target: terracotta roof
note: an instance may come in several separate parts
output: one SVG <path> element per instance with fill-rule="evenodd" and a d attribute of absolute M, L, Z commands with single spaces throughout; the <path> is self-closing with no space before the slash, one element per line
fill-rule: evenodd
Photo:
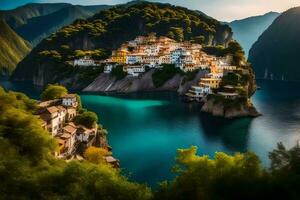
<path fill-rule="evenodd" d="M 106 156 L 105 158 L 108 163 L 113 163 L 118 161 L 118 160 L 111 156 Z"/>
<path fill-rule="evenodd" d="M 58 111 L 66 111 L 66 109 L 62 106 L 58 106 L 56 107 L 60 110 Z"/>
<path fill-rule="evenodd" d="M 64 98 L 76 98 L 76 94 L 68 94 L 63 97 Z"/>
<path fill-rule="evenodd" d="M 46 109 L 49 113 L 53 114 L 51 113 L 55 113 L 59 111 L 59 109 L 57 107 L 53 106 L 49 107 Z"/>
<path fill-rule="evenodd" d="M 71 134 L 74 134 L 76 131 L 77 130 L 76 127 L 75 127 L 71 125 L 68 125 L 64 127 L 63 130 Z"/>
<path fill-rule="evenodd" d="M 64 134 L 59 137 L 63 140 L 68 139 L 72 136 L 68 133 L 62 133 Z"/>

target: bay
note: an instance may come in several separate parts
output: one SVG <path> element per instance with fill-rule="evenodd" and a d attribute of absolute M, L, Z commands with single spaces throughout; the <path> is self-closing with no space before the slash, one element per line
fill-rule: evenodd
<path fill-rule="evenodd" d="M 109 132 L 109 142 L 113 149 L 114 156 L 120 160 L 123 172 L 132 180 L 154 186 L 160 181 L 173 179 L 174 174 L 170 171 L 175 162 L 176 150 L 180 148 L 188 148 L 193 145 L 198 146 L 198 154 L 213 156 L 215 152 L 221 151 L 231 154 L 249 151 L 255 152 L 260 158 L 265 168 L 269 166 L 268 152 L 275 148 L 278 142 L 282 142 L 289 147 L 293 146 L 300 137 L 300 84 L 296 82 L 264 81 L 258 81 L 258 85 L 263 89 L 257 91 L 252 98 L 256 108 L 264 115 L 257 118 L 245 118 L 230 120 L 219 118 L 200 112 L 200 105 L 193 103 L 185 103 L 173 92 L 140 93 L 115 95 L 80 94 L 83 104 L 88 110 L 96 112 L 99 116 L 100 122 Z M 35 88 L 29 84 L 23 83 L 16 83 L 5 81 L 0 81 L 0 85 L 7 89 L 23 92 L 33 98 L 38 98 L 41 88 Z"/>

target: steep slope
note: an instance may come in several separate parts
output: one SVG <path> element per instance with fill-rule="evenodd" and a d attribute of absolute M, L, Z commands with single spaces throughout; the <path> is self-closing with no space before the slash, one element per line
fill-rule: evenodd
<path fill-rule="evenodd" d="M 256 42 L 259 37 L 272 23 L 280 14 L 280 13 L 273 12 L 269 12 L 264 15 L 251 17 L 244 19 L 231 22 L 229 24 L 233 31 L 233 37 L 241 44 L 244 49 L 246 56 L 248 56 L 249 51 L 252 45 Z"/>
<path fill-rule="evenodd" d="M 299 39 L 300 31 L 299 21 L 300 19 L 300 7 L 296 7 L 298 8 L 293 8 L 285 12 L 277 18 L 269 28 L 260 36 L 258 40 L 253 46 L 250 51 L 249 56 L 249 60 L 252 64 L 258 78 L 293 80 L 300 80 L 300 69 L 299 65 L 300 47 L 300 37 Z"/>
<path fill-rule="evenodd" d="M 11 73 L 15 68 L 18 62 L 21 60 L 30 52 L 31 48 L 28 42 L 25 41 L 19 36 L 2 20 L 0 20 L 0 28 L 1 26 L 0 33 L 0 74 L 3 75 L 7 75 Z"/>
<path fill-rule="evenodd" d="M 15 31 L 15 32 L 35 46 L 37 44 L 43 39 L 47 37 L 52 33 L 56 31 L 65 26 L 70 24 L 77 19 L 85 19 L 92 16 L 101 10 L 109 8 L 110 6 L 101 5 L 91 6 L 77 6 L 70 4 L 63 3 L 51 4 L 36 4 L 29 4 L 10 11 L 0 11 L 0 18 L 4 19 Z"/>
<path fill-rule="evenodd" d="M 63 8 L 71 6 L 71 4 L 63 3 L 48 4 L 48 3 L 41 4 L 35 3 L 30 3 L 32 4 L 27 4 L 25 5 L 12 10 L 2 11 L 0 11 L 0 17 L 5 20 L 8 25 L 13 29 L 15 29 L 27 23 L 29 19 L 36 17 L 47 15 L 57 11 Z"/>
<path fill-rule="evenodd" d="M 132 6 L 119 6 L 106 10 L 102 11 L 91 18 L 87 20 L 78 20 L 71 25 L 67 26 L 40 43 L 18 66 L 13 78 L 16 80 L 27 80 L 40 85 L 44 85 L 50 82 L 58 82 L 71 76 L 67 72 L 73 70 L 67 66 L 62 66 L 65 61 L 75 56 L 75 49 L 88 50 L 103 49 L 109 52 L 117 48 L 126 41 L 133 39 L 139 35 L 143 35 L 154 32 L 159 36 L 164 35 L 179 41 L 190 40 L 208 45 L 226 45 L 231 39 L 232 33 L 229 26 L 220 24 L 217 20 L 210 18 L 185 8 L 173 6 L 165 4 L 143 2 Z"/>
<path fill-rule="evenodd" d="M 28 20 L 27 24 L 15 29 L 17 33 L 21 36 L 29 41 L 34 45 L 38 44 L 41 40 L 47 37 L 58 30 L 62 27 L 71 24 L 74 20 L 79 19 L 85 19 L 92 16 L 97 12 L 107 7 L 105 6 L 97 6 L 93 7 L 91 6 L 87 7 L 79 6 L 70 6 L 61 9 L 55 12 L 48 15 L 33 18 Z"/>

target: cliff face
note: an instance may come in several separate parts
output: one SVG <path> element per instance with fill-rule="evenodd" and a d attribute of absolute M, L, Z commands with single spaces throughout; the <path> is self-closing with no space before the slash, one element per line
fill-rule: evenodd
<path fill-rule="evenodd" d="M 227 106 L 223 103 L 219 102 L 215 102 L 215 100 L 211 99 L 205 99 L 206 100 L 203 100 L 204 104 L 202 107 L 201 111 L 204 112 L 210 113 L 214 116 L 221 117 L 230 118 L 228 119 L 243 117 L 256 117 L 261 115 L 252 104 L 249 105 L 245 104 L 241 104 L 237 106 Z"/>
<path fill-rule="evenodd" d="M 283 80 L 300 80 L 299 56 L 300 48 L 300 37 L 299 39 L 300 31 L 299 21 L 300 19 L 300 7 L 296 7 L 298 8 L 293 8 L 285 12 L 277 18 L 269 28 L 262 34 L 258 40 L 252 47 L 249 54 L 249 60 L 252 64 L 258 78 L 272 79 Z"/>
<path fill-rule="evenodd" d="M 140 35 L 145 35 L 154 31 L 159 36 L 167 36 L 178 41 L 190 40 L 207 45 L 222 45 L 227 46 L 232 37 L 232 31 L 228 25 L 223 25 L 216 20 L 208 17 L 198 12 L 189 10 L 185 8 L 172 6 L 168 4 L 142 2 L 131 6 L 123 5 L 106 10 L 100 12 L 88 20 L 77 20 L 72 25 L 66 26 L 37 45 L 29 55 L 18 66 L 13 76 L 14 80 L 26 80 L 34 83 L 40 78 L 35 76 L 38 74 L 41 76 L 38 65 L 51 68 L 51 70 L 45 69 L 43 71 L 48 73 L 43 75 L 44 79 L 41 83 L 46 84 L 52 81 L 52 77 L 57 76 L 56 72 L 58 67 L 56 65 L 49 67 L 53 61 L 49 60 L 50 56 L 42 58 L 39 54 L 44 51 L 54 51 L 57 56 L 61 57 L 60 63 L 63 63 L 74 56 L 74 52 L 79 49 L 82 50 L 90 50 L 103 49 L 109 53 L 113 50 L 119 48 L 121 44 Z M 68 47 L 67 51 L 60 47 Z M 60 77 L 63 79 L 68 77 Z"/>
<path fill-rule="evenodd" d="M 199 71 L 193 80 L 187 82 L 183 82 L 184 77 L 178 74 L 173 77 L 167 81 L 160 87 L 155 87 L 152 80 L 152 75 L 154 72 L 154 70 L 150 70 L 150 71 L 144 74 L 140 77 L 126 77 L 120 80 L 116 80 L 116 78 L 109 74 L 102 74 L 97 77 L 94 82 L 93 82 L 82 90 L 88 92 L 122 92 L 126 93 L 130 92 L 149 91 L 177 91 L 181 95 L 187 92 L 191 85 L 195 85 L 201 77 L 204 77 L 205 71 Z"/>

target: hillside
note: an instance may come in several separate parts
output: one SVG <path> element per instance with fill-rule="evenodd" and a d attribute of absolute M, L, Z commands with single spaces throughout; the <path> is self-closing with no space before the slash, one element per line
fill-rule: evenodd
<path fill-rule="evenodd" d="M 6 75 L 11 73 L 15 68 L 18 62 L 21 60 L 30 52 L 31 48 L 28 42 L 25 41 L 19 36 L 2 20 L 0 20 L 0 28 L 1 26 L 0 33 L 0 74 L 2 75 Z"/>
<path fill-rule="evenodd" d="M 13 77 L 16 80 L 27 80 L 39 85 L 44 85 L 50 82 L 59 82 L 65 79 L 74 78 L 73 68 L 63 64 L 66 60 L 74 58 L 75 50 L 90 50 L 101 49 L 110 54 L 111 50 L 117 49 L 120 45 L 126 41 L 134 39 L 137 35 L 145 35 L 154 31 L 159 36 L 167 36 L 178 41 L 190 40 L 207 45 L 227 45 L 231 38 L 232 33 L 229 26 L 220 24 L 218 21 L 182 7 L 177 7 L 166 4 L 141 2 L 130 6 L 119 6 L 106 10 L 102 11 L 91 18 L 87 20 L 78 20 L 71 25 L 65 27 L 42 42 L 20 63 Z"/>
<path fill-rule="evenodd" d="M 35 45 L 39 43 L 43 39 L 47 37 L 58 30 L 63 26 L 71 24 L 74 20 L 79 19 L 85 19 L 90 17 L 100 10 L 105 8 L 105 6 L 90 7 L 78 6 L 70 6 L 61 9 L 55 12 L 48 15 L 33 18 L 28 20 L 27 24 L 20 27 L 16 29 L 16 33 L 17 32 L 24 38 L 25 38 L 33 44 Z"/>
<path fill-rule="evenodd" d="M 29 4 L 10 11 L 0 11 L 0 17 L 4 19 L 19 35 L 28 41 L 33 45 L 37 44 L 43 39 L 47 37 L 54 32 L 65 26 L 70 24 L 77 19 L 85 19 L 92 16 L 96 13 L 103 9 L 109 8 L 110 6 L 101 5 L 93 6 L 76 6 L 71 4 L 60 3 L 56 4 Z"/>
<path fill-rule="evenodd" d="M 272 23 L 280 14 L 281 13 L 272 12 L 271 12 L 264 14 L 264 15 L 251 17 L 240 20 L 236 20 L 229 23 L 229 24 L 233 31 L 233 37 L 241 44 L 244 49 L 246 56 L 248 56 L 249 51 L 252 45 L 256 42 L 259 37 Z"/>
<path fill-rule="evenodd" d="M 63 8 L 71 6 L 71 4 L 64 3 L 48 4 L 46 3 L 42 4 L 34 3 L 30 3 L 32 4 L 27 4 L 25 5 L 12 10 L 2 11 L 0 11 L 0 17 L 6 21 L 9 26 L 13 29 L 19 28 L 21 26 L 25 24 L 32 18 L 47 15 L 55 12 Z"/>
<path fill-rule="evenodd" d="M 249 56 L 249 60 L 252 64 L 258 78 L 293 80 L 300 80 L 299 56 L 300 48 L 300 37 L 299 39 L 300 31 L 299 21 L 300 19 L 300 7 L 296 7 L 289 10 L 285 12 L 277 18 L 269 28 L 260 36 L 258 40 L 253 46 L 250 51 Z"/>

